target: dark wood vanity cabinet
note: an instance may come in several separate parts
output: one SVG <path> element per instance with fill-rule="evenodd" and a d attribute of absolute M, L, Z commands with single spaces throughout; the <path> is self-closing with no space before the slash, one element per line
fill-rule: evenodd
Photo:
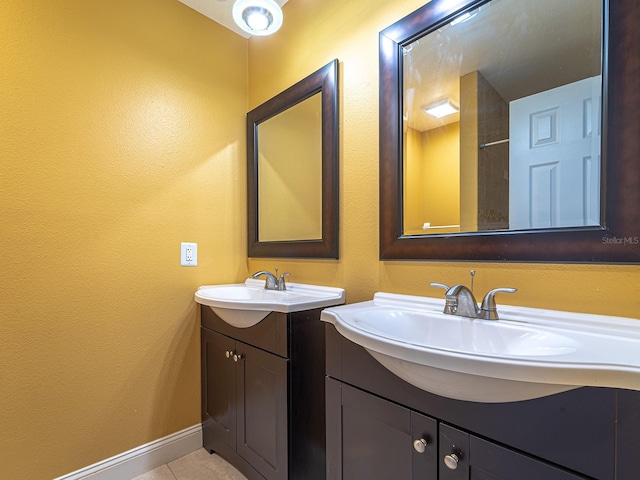
<path fill-rule="evenodd" d="M 319 320 L 319 310 L 315 310 L 286 314 L 272 313 L 254 327 L 236 329 L 220 319 L 209 307 L 203 306 L 201 310 L 201 353 L 203 442 L 208 451 L 220 454 L 251 480 L 325 479 L 324 327 Z"/>
<path fill-rule="evenodd" d="M 280 471 L 287 470 L 287 360 L 219 334 L 202 328 L 202 345 L 206 370 L 206 389 L 203 406 L 206 426 L 213 434 L 210 445 L 215 446 L 217 442 L 223 442 L 235 451 L 266 478 L 288 478 Z"/>
<path fill-rule="evenodd" d="M 383 479 L 404 480 L 567 480 L 587 479 L 608 480 L 637 480 L 640 473 L 640 392 L 601 388 L 582 388 L 538 399 L 500 404 L 477 403 L 447 399 L 416 388 L 387 371 L 366 350 L 342 337 L 332 325 L 327 325 L 327 373 L 326 384 L 327 406 L 327 480 Z"/>
<path fill-rule="evenodd" d="M 332 425 L 328 431 L 328 479 L 410 480 L 576 480 L 584 478 L 477 437 L 435 419 L 335 380 L 328 377 L 327 383 L 328 407 L 329 411 L 328 420 Z"/>
<path fill-rule="evenodd" d="M 433 419 L 330 378 L 328 378 L 326 387 L 328 400 L 327 411 L 328 429 L 327 434 L 328 450 L 327 479 L 354 479 L 437 480 L 437 452 L 434 447 L 437 439 L 437 422 Z M 415 449 L 411 444 L 415 441 L 419 443 Z"/>

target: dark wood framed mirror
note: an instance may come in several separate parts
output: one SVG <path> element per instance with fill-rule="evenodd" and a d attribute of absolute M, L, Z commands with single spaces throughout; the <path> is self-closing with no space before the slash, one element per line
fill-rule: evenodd
<path fill-rule="evenodd" d="M 637 23 L 640 16 L 640 3 L 634 0 L 598 1 L 599 23 L 596 27 L 601 33 L 600 53 L 601 97 L 597 102 L 601 109 L 600 158 L 597 182 L 599 189 L 596 206 L 596 221 L 576 226 L 568 225 L 509 228 L 509 213 L 506 214 L 506 227 L 475 227 L 467 230 L 425 233 L 413 231 L 405 226 L 406 178 L 405 150 L 408 95 L 403 87 L 408 71 L 405 64 L 407 53 L 429 35 L 451 43 L 457 41 L 455 32 L 447 29 L 464 18 L 472 17 L 479 11 L 497 11 L 496 6 L 511 0 L 434 0 L 382 31 L 379 38 L 380 84 L 380 259 L 385 260 L 423 259 L 430 260 L 595 263 L 640 263 L 640 90 L 637 86 L 640 75 L 640 37 Z M 513 41 L 507 36 L 493 41 L 491 49 L 500 52 Z M 501 138 L 476 138 L 475 150 L 491 143 L 503 143 Z M 466 190 L 465 177 L 462 173 L 457 188 Z M 550 9 L 553 15 L 562 3 L 573 0 L 561 0 Z M 517 9 L 536 2 L 514 2 Z M 502 68 L 505 72 L 515 65 L 503 61 Z M 436 69 L 439 61 L 434 57 L 431 68 Z M 565 58 L 566 64 L 559 68 L 567 68 L 572 58 Z M 435 182 L 446 183 L 445 179 L 433 178 Z M 517 16 L 518 23 L 527 15 Z M 505 170 L 504 176 L 509 180 L 509 172 Z M 569 17 L 566 26 L 574 19 Z M 460 132 L 461 144 L 464 134 Z"/>
<path fill-rule="evenodd" d="M 248 257 L 295 258 L 339 258 L 338 131 L 338 61 L 334 60 L 320 69 L 251 111 L 247 114 L 248 240 Z"/>

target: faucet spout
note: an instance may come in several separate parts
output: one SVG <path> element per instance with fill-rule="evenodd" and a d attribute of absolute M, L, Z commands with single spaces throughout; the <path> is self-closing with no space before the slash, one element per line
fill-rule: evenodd
<path fill-rule="evenodd" d="M 477 318 L 479 313 L 479 309 L 475 298 L 469 288 L 461 284 L 459 284 L 450 288 L 445 294 L 446 302 L 452 314 L 453 314 L 470 318 Z"/>
<path fill-rule="evenodd" d="M 274 275 L 270 272 L 266 271 L 260 271 L 253 274 L 251 278 L 257 278 L 263 275 L 266 276 L 265 289 L 270 290 L 278 290 L 278 281 Z"/>
<path fill-rule="evenodd" d="M 286 286 L 285 277 L 290 276 L 290 273 L 287 272 L 282 274 L 278 277 L 278 270 L 276 267 L 275 271 L 276 271 L 275 275 L 270 272 L 266 271 L 260 271 L 253 274 L 251 278 L 257 278 L 264 275 L 266 278 L 265 289 L 269 290 L 273 290 L 286 291 Z"/>

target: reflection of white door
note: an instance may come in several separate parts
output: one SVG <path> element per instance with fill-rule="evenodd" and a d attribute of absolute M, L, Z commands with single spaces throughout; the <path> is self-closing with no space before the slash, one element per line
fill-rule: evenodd
<path fill-rule="evenodd" d="M 519 229 L 599 225 L 600 209 L 600 103 L 601 77 L 596 76 L 510 102 L 510 132 L 509 197 L 510 229 Z"/>

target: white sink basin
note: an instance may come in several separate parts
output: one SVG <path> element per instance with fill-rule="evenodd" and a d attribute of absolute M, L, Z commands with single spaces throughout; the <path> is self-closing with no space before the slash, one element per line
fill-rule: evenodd
<path fill-rule="evenodd" d="M 371 301 L 326 309 L 321 313 L 321 319 L 334 325 L 340 334 L 367 349 L 372 356 L 393 373 L 421 389 L 450 398 L 480 402 L 508 402 L 536 398 L 584 386 L 616 387 L 640 390 L 640 320 L 628 318 L 573 313 L 520 307 L 498 306 L 500 320 L 472 319 L 443 314 L 444 300 L 424 297 L 377 293 Z"/>
<path fill-rule="evenodd" d="M 269 290 L 264 289 L 265 281 L 257 279 L 247 279 L 244 284 L 232 284 L 205 286 L 199 287 L 195 294 L 196 302 L 211 307 L 216 314 L 226 322 L 235 327 L 244 328 L 250 327 L 258 323 L 272 312 L 288 313 L 343 304 L 345 300 L 345 290 L 340 288 L 291 283 L 287 283 L 287 290 L 283 291 Z"/>

